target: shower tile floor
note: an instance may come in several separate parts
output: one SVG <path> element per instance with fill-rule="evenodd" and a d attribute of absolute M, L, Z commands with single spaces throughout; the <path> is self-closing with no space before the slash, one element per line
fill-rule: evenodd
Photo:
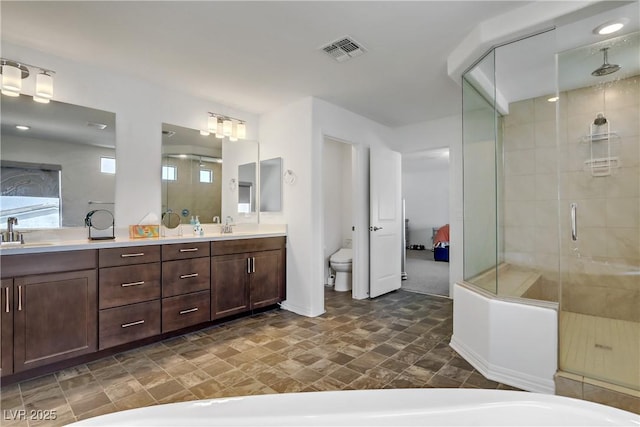
<path fill-rule="evenodd" d="M 640 366 L 638 362 L 640 358 L 640 323 L 616 319 L 606 318 L 571 312 L 560 311 L 560 342 L 566 343 L 560 347 L 560 370 L 586 375 L 592 378 L 620 385 L 631 389 L 640 391 Z"/>
<path fill-rule="evenodd" d="M 61 425 L 110 412 L 165 403 L 243 395 L 351 389 L 452 387 L 513 389 L 485 378 L 448 346 L 452 330 L 452 300 L 400 290 L 372 300 L 352 300 L 350 293 L 340 293 L 326 289 L 326 313 L 316 318 L 308 318 L 283 310 L 273 310 L 160 342 L 27 381 L 1 387 L 2 426 L 27 425 L 26 421 L 12 421 L 6 415 L 22 410 L 55 410 L 55 421 L 31 421 L 28 425 Z"/>

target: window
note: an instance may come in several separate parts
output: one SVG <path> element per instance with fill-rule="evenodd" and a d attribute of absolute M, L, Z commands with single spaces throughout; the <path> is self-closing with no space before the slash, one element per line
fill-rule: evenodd
<path fill-rule="evenodd" d="M 177 179 L 177 167 L 175 166 L 162 166 L 162 180 L 172 181 L 176 181 Z"/>
<path fill-rule="evenodd" d="M 205 169 L 201 169 L 199 173 L 200 177 L 200 182 L 203 183 L 212 183 L 213 181 L 213 171 L 211 170 Z"/>
<path fill-rule="evenodd" d="M 115 158 L 105 157 L 101 157 L 100 160 L 100 169 L 102 173 L 111 174 L 115 174 L 116 170 L 116 163 Z"/>
<path fill-rule="evenodd" d="M 7 217 L 18 217 L 19 227 L 28 228 L 57 228 L 61 226 L 61 190 L 60 186 L 61 174 L 61 167 L 57 165 L 49 165 L 2 161 L 0 169 L 1 180 L 0 185 L 0 219 L 6 222 Z"/>

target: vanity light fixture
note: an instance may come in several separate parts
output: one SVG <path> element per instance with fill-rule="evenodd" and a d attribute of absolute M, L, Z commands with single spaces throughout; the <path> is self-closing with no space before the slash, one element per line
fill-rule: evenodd
<path fill-rule="evenodd" d="M 221 139 L 228 136 L 231 141 L 235 141 L 246 138 L 246 121 L 216 113 L 209 112 L 208 115 L 207 125 L 209 132 L 214 132 L 217 139 Z"/>
<path fill-rule="evenodd" d="M 19 96 L 22 90 L 22 81 L 31 75 L 31 69 L 37 69 L 35 88 L 35 92 L 33 96 L 34 101 L 42 103 L 48 103 L 53 97 L 53 77 L 54 71 L 15 61 L 3 58 L 0 58 L 1 70 L 2 75 L 1 94 L 15 97 Z"/>
<path fill-rule="evenodd" d="M 223 135 L 226 136 L 231 136 L 232 132 L 232 127 L 233 123 L 231 119 L 229 118 L 224 118 L 223 121 Z"/>
<path fill-rule="evenodd" d="M 232 122 L 232 130 L 230 135 L 229 138 L 230 141 L 234 142 L 238 140 L 237 124 L 236 122 Z"/>

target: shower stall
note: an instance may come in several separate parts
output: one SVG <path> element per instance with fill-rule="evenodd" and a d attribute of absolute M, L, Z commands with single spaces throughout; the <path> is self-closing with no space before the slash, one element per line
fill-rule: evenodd
<path fill-rule="evenodd" d="M 560 27 L 493 48 L 463 75 L 464 278 L 468 288 L 498 300 L 525 306 L 543 305 L 557 310 L 557 336 L 556 393 L 606 403 L 638 412 L 640 403 L 640 32 L 594 38 L 595 42 L 575 46 L 574 28 Z"/>

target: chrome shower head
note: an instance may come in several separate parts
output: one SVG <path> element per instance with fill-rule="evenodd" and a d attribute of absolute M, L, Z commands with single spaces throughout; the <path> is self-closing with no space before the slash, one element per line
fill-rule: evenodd
<path fill-rule="evenodd" d="M 621 66 L 614 64 L 608 64 L 608 47 L 606 48 L 602 48 L 601 51 L 603 51 L 604 60 L 602 65 L 591 73 L 594 76 L 602 76 L 614 73 L 621 69 Z"/>

